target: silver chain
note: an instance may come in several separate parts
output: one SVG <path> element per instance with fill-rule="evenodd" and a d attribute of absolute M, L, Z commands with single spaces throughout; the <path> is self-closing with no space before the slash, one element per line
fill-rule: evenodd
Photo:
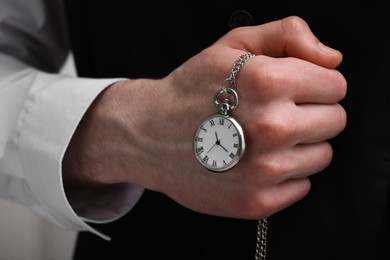
<path fill-rule="evenodd" d="M 263 218 L 258 221 L 257 230 L 257 231 L 256 252 L 255 257 L 256 260 L 265 260 L 266 258 L 267 235 L 267 218 Z"/>
<path fill-rule="evenodd" d="M 255 55 L 249 52 L 247 52 L 239 57 L 239 58 L 234 64 L 232 68 L 230 76 L 226 79 L 224 81 L 222 84 L 222 88 L 224 89 L 225 87 L 225 83 L 229 83 L 232 87 L 230 88 L 236 88 L 236 77 L 242 66 L 251 58 L 255 56 Z"/>
<path fill-rule="evenodd" d="M 214 103 L 220 110 L 222 114 L 226 114 L 230 110 L 234 109 L 238 104 L 238 98 L 237 94 L 234 89 L 237 87 L 236 80 L 237 75 L 240 70 L 245 63 L 250 59 L 256 55 L 248 52 L 239 57 L 239 58 L 234 64 L 232 68 L 230 76 L 223 81 L 221 88 L 216 94 L 214 98 Z M 256 247 L 255 260 L 266 260 L 267 234 L 267 218 L 263 218 L 258 221 L 257 230 L 257 236 Z M 228 94 L 232 95 L 234 100 L 233 104 L 229 104 L 227 98 L 222 102 L 219 101 L 219 97 L 223 94 Z M 225 84 L 229 84 L 231 86 L 226 88 Z"/>
<path fill-rule="evenodd" d="M 226 115 L 228 111 L 232 110 L 236 108 L 238 104 L 238 96 L 235 90 L 237 88 L 236 79 L 238 73 L 243 65 L 251 58 L 255 56 L 255 55 L 249 52 L 240 56 L 238 60 L 234 64 L 232 68 L 230 76 L 223 81 L 221 85 L 221 89 L 215 94 L 214 99 L 214 103 L 219 110 L 221 114 Z M 230 100 L 226 98 L 221 101 L 220 98 L 222 95 L 226 96 L 226 94 L 231 96 Z M 229 83 L 229 87 L 225 86 Z"/>
<path fill-rule="evenodd" d="M 263 218 L 258 221 L 257 230 L 257 236 L 256 247 L 255 260 L 266 260 L 267 235 L 267 218 Z M 235 89 L 237 84 L 236 83 L 236 77 L 238 73 L 244 64 L 250 59 L 256 55 L 249 52 L 240 56 L 238 60 L 234 64 L 230 75 L 222 84 L 222 91 L 226 93 L 225 83 L 229 83 L 231 85 L 230 89 Z"/>
<path fill-rule="evenodd" d="M 267 235 L 267 218 L 263 218 L 258 221 L 257 230 L 256 251 L 255 256 L 255 260 L 266 260 Z M 244 64 L 250 59 L 256 55 L 249 52 L 240 56 L 238 60 L 234 64 L 230 75 L 222 84 L 222 88 L 219 93 L 223 92 L 227 93 L 227 89 L 234 92 L 236 92 L 232 89 L 236 89 L 237 86 L 236 81 L 236 77 L 238 73 Z M 225 86 L 226 83 L 229 83 L 231 87 L 227 88 Z M 235 105 L 237 105 L 238 99 L 237 101 Z"/>

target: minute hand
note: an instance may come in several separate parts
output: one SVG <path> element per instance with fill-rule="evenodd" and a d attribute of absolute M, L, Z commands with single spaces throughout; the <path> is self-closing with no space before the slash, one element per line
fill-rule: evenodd
<path fill-rule="evenodd" d="M 227 152 L 229 151 L 219 142 L 219 146 Z"/>

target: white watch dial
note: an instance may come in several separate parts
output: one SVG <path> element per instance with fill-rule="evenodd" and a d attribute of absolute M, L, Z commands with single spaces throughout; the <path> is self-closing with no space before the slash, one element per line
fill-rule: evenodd
<path fill-rule="evenodd" d="M 204 119 L 198 126 L 195 133 L 193 143 L 194 141 L 194 152 L 198 162 L 209 170 L 219 172 L 225 171 L 237 164 L 245 150 L 245 143 L 242 129 L 238 122 L 229 116 L 225 116 L 220 114 L 212 115 Z"/>

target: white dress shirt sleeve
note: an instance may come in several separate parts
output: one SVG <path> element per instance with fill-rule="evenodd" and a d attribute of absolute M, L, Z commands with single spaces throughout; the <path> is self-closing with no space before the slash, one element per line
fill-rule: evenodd
<path fill-rule="evenodd" d="M 62 180 L 61 163 L 66 149 L 75 130 L 86 111 L 96 97 L 107 87 L 120 79 L 91 79 L 57 74 L 68 54 L 68 44 L 61 0 L 1 0 L 0 5 L 0 196 L 24 205 L 65 230 L 90 231 L 106 239 L 110 238 L 89 226 L 88 222 L 102 223 L 113 221 L 127 213 L 135 205 L 142 194 L 144 188 L 129 184 L 122 184 L 99 190 L 85 190 L 76 194 L 65 194 Z"/>

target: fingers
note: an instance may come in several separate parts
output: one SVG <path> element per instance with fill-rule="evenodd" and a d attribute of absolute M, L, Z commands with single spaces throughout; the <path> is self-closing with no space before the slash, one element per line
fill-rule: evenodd
<path fill-rule="evenodd" d="M 346 95 L 346 81 L 342 74 L 333 69 L 329 69 L 295 58 L 275 58 L 263 56 L 256 56 L 247 62 L 237 78 L 237 88 L 240 92 L 241 98 L 239 116 L 248 122 L 246 127 L 250 134 L 262 136 L 263 141 L 257 141 L 262 149 L 272 149 L 276 147 L 291 146 L 301 143 L 310 143 L 321 142 L 334 137 L 344 129 L 346 124 L 346 111 L 337 103 Z M 255 114 L 247 119 L 248 112 Z"/>
<path fill-rule="evenodd" d="M 342 60 L 342 54 L 338 51 L 330 48 L 321 43 L 312 32 L 306 22 L 302 19 L 296 16 L 292 16 L 286 18 L 268 23 L 260 26 L 242 27 L 233 30 L 219 41 L 236 49 L 252 52 L 257 55 L 265 55 L 275 57 L 294 57 L 306 60 L 315 64 L 329 68 L 334 68 L 338 66 Z"/>
<path fill-rule="evenodd" d="M 264 107 L 249 117 L 242 120 L 243 126 L 246 129 L 248 146 L 260 151 L 270 151 L 292 147 L 298 144 L 308 144 L 322 142 L 331 139 L 341 132 L 345 128 L 347 120 L 346 112 L 340 104 L 320 105 L 312 105 L 310 104 L 300 105 L 280 103 L 281 104 L 273 104 L 267 107 Z"/>
<path fill-rule="evenodd" d="M 241 200 L 233 204 L 232 208 L 234 217 L 257 219 L 269 216 L 293 204 L 306 196 L 310 189 L 311 184 L 309 176 L 318 171 L 324 168 L 329 164 L 332 154 L 332 150 L 329 144 L 325 143 L 310 145 L 306 145 L 296 148 L 301 150 L 294 154 L 293 151 L 286 151 L 284 158 L 278 158 L 281 154 L 276 154 L 275 158 L 268 157 L 268 161 L 264 160 L 265 166 L 257 168 L 257 172 L 243 172 L 247 175 L 243 176 L 248 182 L 256 185 L 248 185 L 246 191 L 240 196 L 235 196 Z M 311 167 L 314 165 L 322 165 L 322 167 Z M 314 163 L 311 161 L 318 161 Z"/>
<path fill-rule="evenodd" d="M 346 125 L 347 117 L 346 113 L 342 106 L 338 104 L 328 105 L 317 105 L 305 104 L 297 107 L 296 118 L 297 120 L 301 120 L 296 123 L 297 127 L 295 133 L 297 137 L 297 143 L 314 143 L 319 142 L 330 139 L 334 137 L 340 133 L 344 129 Z"/>
<path fill-rule="evenodd" d="M 260 203 L 257 204 L 257 215 L 259 211 L 268 211 L 267 215 L 269 216 L 293 204 L 301 199 L 306 196 L 310 189 L 311 185 L 309 178 L 302 178 L 300 179 L 289 179 L 275 187 L 271 189 L 267 190 L 266 197 L 260 196 Z"/>
<path fill-rule="evenodd" d="M 254 170 L 258 173 L 260 172 L 265 175 L 270 183 L 281 183 L 289 179 L 293 179 L 304 178 L 322 170 L 328 166 L 332 159 L 333 151 L 329 143 L 327 142 L 318 142 L 320 143 L 308 144 L 300 144 L 288 149 L 264 153 L 262 156 L 257 156 Z M 252 175 L 256 175 L 253 172 Z"/>
<path fill-rule="evenodd" d="M 237 78 L 237 84 L 240 89 L 244 88 L 243 92 L 248 91 L 251 93 L 249 96 L 258 100 L 258 102 L 265 102 L 272 99 L 288 99 L 298 103 L 320 103 L 329 104 L 337 102 L 344 98 L 347 88 L 347 84 L 345 79 L 340 72 L 332 69 L 324 68 L 306 61 L 293 58 L 275 58 L 263 56 L 258 56 L 251 59 L 240 72 Z M 250 87 L 250 89 L 245 88 Z"/>
<path fill-rule="evenodd" d="M 252 170 L 242 171 L 242 178 L 246 179 L 249 183 L 254 183 L 257 185 L 248 196 L 252 199 L 246 203 L 240 203 L 247 208 L 241 208 L 241 212 L 246 212 L 246 217 L 252 218 L 268 216 L 289 206 L 301 199 L 309 192 L 310 186 L 310 181 L 308 177 L 322 170 L 329 165 L 332 158 L 333 152 L 331 147 L 328 142 L 315 143 L 317 144 L 301 145 L 295 146 L 291 149 L 271 153 L 267 153 L 262 156 L 258 157 L 256 162 L 246 162 L 254 166 Z"/>
<path fill-rule="evenodd" d="M 309 178 L 301 178 L 299 179 L 290 179 L 283 182 L 278 185 L 272 186 L 260 186 L 261 188 L 250 190 L 252 189 L 247 189 L 241 194 L 228 194 L 233 196 L 230 197 L 231 205 L 228 207 L 224 207 L 221 211 L 228 210 L 227 216 L 236 218 L 255 219 L 259 219 L 270 216 L 275 213 L 293 204 L 304 197 L 309 192 L 311 184 Z"/>

